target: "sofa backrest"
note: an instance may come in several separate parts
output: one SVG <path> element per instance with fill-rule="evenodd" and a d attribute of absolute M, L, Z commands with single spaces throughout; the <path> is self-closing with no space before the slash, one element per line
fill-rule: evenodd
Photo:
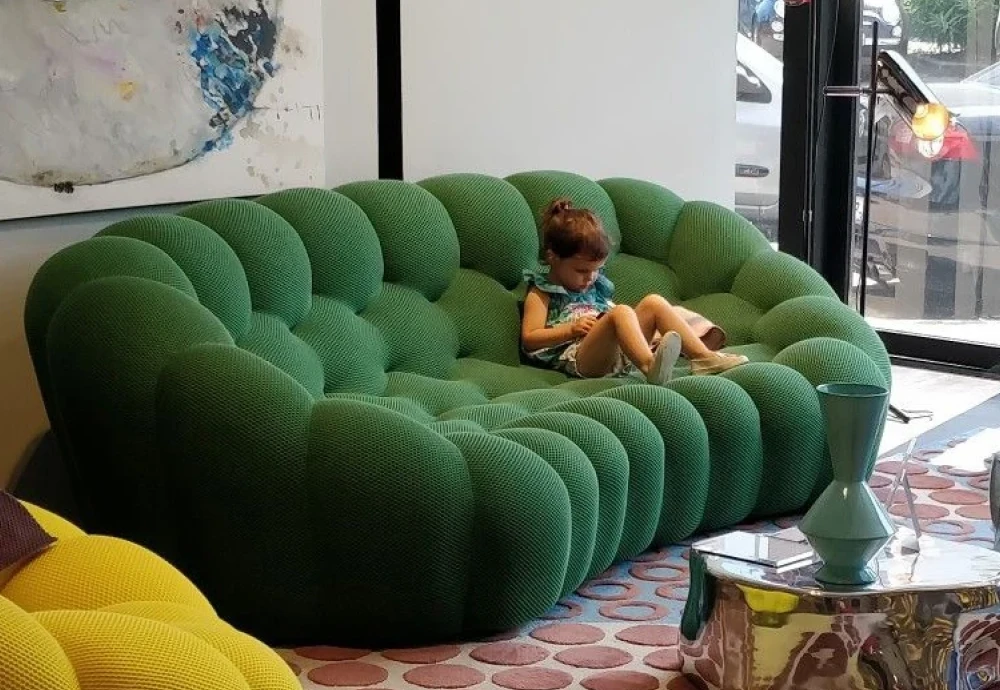
<path fill-rule="evenodd" d="M 565 172 L 530 172 L 502 179 L 472 174 L 446 175 L 415 184 L 384 180 L 349 184 L 335 190 L 293 189 L 250 200 L 225 199 L 194 204 L 175 215 L 138 216 L 109 226 L 95 238 L 62 251 L 38 274 L 25 316 L 39 377 L 45 389 L 44 346 L 48 322 L 65 297 L 81 283 L 108 276 L 136 276 L 164 283 L 192 296 L 219 321 L 232 342 L 284 370 L 316 397 L 337 393 L 384 394 L 389 371 L 408 372 L 431 378 L 450 378 L 457 360 L 465 358 L 517 366 L 521 272 L 537 263 L 539 214 L 553 197 L 566 196 L 599 214 L 616 247 L 608 271 L 618 287 L 619 300 L 627 302 L 656 291 L 673 300 L 730 290 L 739 266 L 753 254 L 769 250 L 764 238 L 735 213 L 710 204 L 686 202 L 654 184 L 621 178 L 596 182 Z"/>

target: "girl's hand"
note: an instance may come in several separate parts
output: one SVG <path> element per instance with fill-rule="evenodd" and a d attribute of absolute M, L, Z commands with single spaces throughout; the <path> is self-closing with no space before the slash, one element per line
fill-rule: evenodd
<path fill-rule="evenodd" d="M 587 335 L 597 323 L 597 318 L 590 316 L 586 316 L 575 320 L 572 325 L 571 332 L 574 338 L 581 338 Z"/>

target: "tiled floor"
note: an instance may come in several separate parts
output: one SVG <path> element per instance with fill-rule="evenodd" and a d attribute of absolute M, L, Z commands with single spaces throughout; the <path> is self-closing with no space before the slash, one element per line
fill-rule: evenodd
<path fill-rule="evenodd" d="M 904 411 L 926 411 L 932 413 L 932 417 L 916 419 L 907 424 L 890 421 L 886 426 L 880 450 L 884 453 L 982 403 L 1000 393 L 1000 380 L 981 378 L 893 365 L 893 381 L 891 403 Z"/>

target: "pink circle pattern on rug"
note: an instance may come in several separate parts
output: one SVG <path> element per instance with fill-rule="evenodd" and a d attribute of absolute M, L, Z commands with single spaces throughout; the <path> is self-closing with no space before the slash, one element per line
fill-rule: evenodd
<path fill-rule="evenodd" d="M 868 483 L 871 488 L 880 488 L 888 486 L 893 482 L 889 477 L 879 474 L 873 474 L 869 479 Z"/>
<path fill-rule="evenodd" d="M 991 518 L 990 509 L 988 505 L 967 505 L 956 508 L 956 513 L 960 516 L 968 519 L 985 520 L 990 520 Z"/>
<path fill-rule="evenodd" d="M 909 482 L 912 490 L 940 490 L 953 488 L 956 483 L 952 480 L 944 477 L 927 474 L 909 476 Z"/>
<path fill-rule="evenodd" d="M 588 583 L 580 588 L 577 592 L 579 596 L 593 600 L 604 601 L 610 601 L 625 600 L 635 598 L 639 593 L 638 587 L 634 584 L 626 581 L 610 579 L 600 579 Z M 616 588 L 621 591 L 606 592 L 598 591 L 599 588 Z"/>
<path fill-rule="evenodd" d="M 531 632 L 531 637 L 544 642 L 562 645 L 573 645 L 592 644 L 604 639 L 604 632 L 596 626 L 584 624 L 562 623 L 556 623 L 539 627 Z"/>
<path fill-rule="evenodd" d="M 938 535 L 949 537 L 954 537 L 968 535 L 974 533 L 974 527 L 968 523 L 949 519 L 929 521 L 923 525 L 923 529 L 927 532 Z M 958 509 L 957 513 L 965 508 L 976 509 L 984 506 L 967 506 Z"/>
<path fill-rule="evenodd" d="M 429 647 L 406 649 L 391 649 L 382 651 L 380 655 L 389 660 L 409 664 L 434 664 L 449 660 L 459 655 L 461 651 L 460 647 L 456 645 L 442 645 Z"/>
<path fill-rule="evenodd" d="M 370 650 L 346 648 L 333 646 L 326 646 L 321 645 L 296 648 L 294 652 L 303 658 L 320 661 L 354 661 L 370 654 Z"/>
<path fill-rule="evenodd" d="M 949 513 L 948 509 L 937 505 L 921 503 L 914 503 L 918 519 L 940 519 L 946 517 Z M 905 503 L 897 503 L 891 507 L 889 512 L 894 515 L 901 517 L 910 517 L 909 506 Z"/>
<path fill-rule="evenodd" d="M 622 601 L 604 604 L 599 609 L 599 613 L 606 618 L 629 621 L 648 621 L 662 618 L 668 614 L 668 610 L 663 605 L 642 601 Z M 640 613 L 644 608 L 646 613 Z"/>
<path fill-rule="evenodd" d="M 541 617 L 543 620 L 564 620 L 573 618 L 578 616 L 583 612 L 583 608 L 579 603 L 571 601 L 559 601 L 555 607 Z"/>
<path fill-rule="evenodd" d="M 645 673 L 634 671 L 610 671 L 593 675 L 586 678 L 580 683 L 586 690 L 657 690 L 659 683 L 658 678 Z"/>
<path fill-rule="evenodd" d="M 501 687 L 511 690 L 560 690 L 569 686 L 573 681 L 573 677 L 567 672 L 555 669 L 535 668 L 521 668 L 502 671 L 492 675 L 492 682 Z"/>
<path fill-rule="evenodd" d="M 486 664 L 508 666 L 525 666 L 539 662 L 549 657 L 549 652 L 541 646 L 520 642 L 498 642 L 473 649 L 470 653 L 470 657 L 475 660 Z"/>
<path fill-rule="evenodd" d="M 585 646 L 571 648 L 560 651 L 555 655 L 555 659 L 561 663 L 578 668 L 597 669 L 608 669 L 623 666 L 633 661 L 632 655 L 622 649 L 606 646 Z"/>
<path fill-rule="evenodd" d="M 451 664 L 432 664 L 411 669 L 403 675 L 404 680 L 419 687 L 435 689 L 450 689 L 467 688 L 479 684 L 485 680 L 485 675 L 477 669 L 461 665 Z"/>
<path fill-rule="evenodd" d="M 686 601 L 687 595 L 687 588 L 677 588 L 671 585 L 660 585 L 655 591 L 656 595 L 662 598 L 669 599 L 675 601 Z"/>
<path fill-rule="evenodd" d="M 615 638 L 628 643 L 645 646 L 669 647 L 678 644 L 679 638 L 679 632 L 677 627 L 669 625 L 639 625 L 624 629 L 615 634 Z"/>
<path fill-rule="evenodd" d="M 984 476 L 979 476 L 970 478 L 968 483 L 972 488 L 988 492 L 990 487 L 990 478 L 989 474 Z"/>
<path fill-rule="evenodd" d="M 388 676 L 387 670 L 372 664 L 354 661 L 347 661 L 338 663 L 331 663 L 310 670 L 306 676 L 309 680 L 319 685 L 330 687 L 369 686 L 384 682 Z"/>
<path fill-rule="evenodd" d="M 682 666 L 682 661 L 679 650 L 675 648 L 665 648 L 650 653 L 643 660 L 645 664 L 658 670 L 671 671 L 679 671 Z"/>
<path fill-rule="evenodd" d="M 892 476 L 897 474 L 901 465 L 901 461 L 897 460 L 888 460 L 876 464 L 875 469 L 879 472 Z M 928 473 L 929 469 L 927 467 L 909 463 L 907 470 L 907 474 L 911 476 L 916 475 L 920 475 Z"/>
<path fill-rule="evenodd" d="M 935 491 L 930 494 L 930 498 L 935 501 L 943 504 L 952 505 L 977 505 L 987 503 L 987 497 L 979 492 L 961 489 L 951 489 L 947 490 Z"/>
<path fill-rule="evenodd" d="M 634 564 L 629 571 L 632 576 L 639 580 L 658 582 L 671 582 L 686 581 L 688 570 L 670 564 L 653 562 L 649 563 Z"/>
<path fill-rule="evenodd" d="M 986 476 L 989 474 L 987 469 L 971 471 L 945 465 L 944 465 L 939 468 L 942 473 L 952 476 L 962 478 L 968 478 Z"/>

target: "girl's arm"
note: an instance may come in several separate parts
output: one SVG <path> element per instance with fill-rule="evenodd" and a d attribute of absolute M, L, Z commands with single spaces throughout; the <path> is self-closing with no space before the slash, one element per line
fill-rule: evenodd
<path fill-rule="evenodd" d="M 550 296 L 534 287 L 529 290 L 525 299 L 521 335 L 522 343 L 525 350 L 532 351 L 560 345 L 576 338 L 573 322 L 550 328 L 545 328 Z"/>

